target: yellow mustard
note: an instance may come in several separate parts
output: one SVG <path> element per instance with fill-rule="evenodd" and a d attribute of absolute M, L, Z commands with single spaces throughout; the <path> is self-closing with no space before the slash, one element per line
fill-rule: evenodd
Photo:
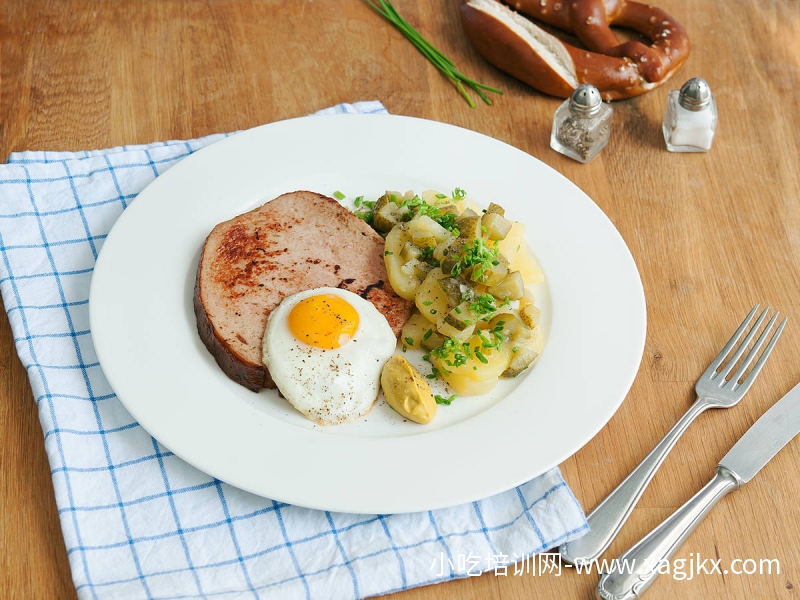
<path fill-rule="evenodd" d="M 427 424 L 435 417 L 437 405 L 429 385 L 425 379 L 414 366 L 409 363 L 406 358 L 399 354 L 395 354 L 389 360 L 384 367 L 381 374 L 381 385 L 388 404 L 402 416 L 418 423 Z"/>

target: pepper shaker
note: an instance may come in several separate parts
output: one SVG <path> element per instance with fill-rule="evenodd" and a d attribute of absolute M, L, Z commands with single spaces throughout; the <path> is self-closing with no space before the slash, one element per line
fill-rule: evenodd
<path fill-rule="evenodd" d="M 581 163 L 587 163 L 605 147 L 608 141 L 613 110 L 610 105 L 603 103 L 600 93 L 596 87 L 590 84 L 581 84 L 572 93 L 568 99 L 559 106 L 554 115 L 550 144 L 553 149 Z"/>
<path fill-rule="evenodd" d="M 711 148 L 716 129 L 718 116 L 715 100 L 710 88 L 706 81 L 701 78 L 692 78 L 683 85 L 680 90 L 671 90 L 668 95 L 667 104 L 662 127 L 667 147 L 670 152 L 708 152 Z"/>

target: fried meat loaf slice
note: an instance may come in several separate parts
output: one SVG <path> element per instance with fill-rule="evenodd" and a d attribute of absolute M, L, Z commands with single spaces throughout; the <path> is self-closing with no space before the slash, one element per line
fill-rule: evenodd
<path fill-rule="evenodd" d="M 194 307 L 199 335 L 221 368 L 230 378 L 251 390 L 275 386 L 262 361 L 262 340 L 268 315 L 285 297 L 303 290 L 322 286 L 342 288 L 358 294 L 373 303 L 387 319 L 397 337 L 410 315 L 414 304 L 397 296 L 390 286 L 383 258 L 384 239 L 367 224 L 333 199 L 311 192 L 299 191 L 282 195 L 254 210 L 217 225 L 206 238 L 198 267 L 194 295 Z"/>

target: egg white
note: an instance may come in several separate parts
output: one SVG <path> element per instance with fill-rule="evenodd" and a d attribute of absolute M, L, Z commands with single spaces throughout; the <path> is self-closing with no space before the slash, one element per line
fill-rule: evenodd
<path fill-rule="evenodd" d="M 263 361 L 278 389 L 291 405 L 311 420 L 323 425 L 334 425 L 356 420 L 370 411 L 380 393 L 380 376 L 382 368 L 395 351 L 397 341 L 387 320 L 370 302 L 351 292 L 336 288 L 317 288 L 297 293 L 284 299 L 269 316 L 262 344 Z M 359 325 L 352 340 L 337 349 L 325 349 L 306 344 L 295 337 L 288 325 L 288 315 L 297 303 L 313 295 L 333 294 L 344 299 L 359 313 Z"/>

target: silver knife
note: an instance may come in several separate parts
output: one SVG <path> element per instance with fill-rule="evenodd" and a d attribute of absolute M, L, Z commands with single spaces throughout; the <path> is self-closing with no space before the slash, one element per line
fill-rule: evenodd
<path fill-rule="evenodd" d="M 714 478 L 690 500 L 615 561 L 616 570 L 604 573 L 599 582 L 597 590 L 598 597 L 604 600 L 627 600 L 637 598 L 651 585 L 657 575 L 698 525 L 722 497 L 751 480 L 780 450 L 800 432 L 800 384 L 797 384 L 780 400 L 764 413 L 721 460 Z"/>

